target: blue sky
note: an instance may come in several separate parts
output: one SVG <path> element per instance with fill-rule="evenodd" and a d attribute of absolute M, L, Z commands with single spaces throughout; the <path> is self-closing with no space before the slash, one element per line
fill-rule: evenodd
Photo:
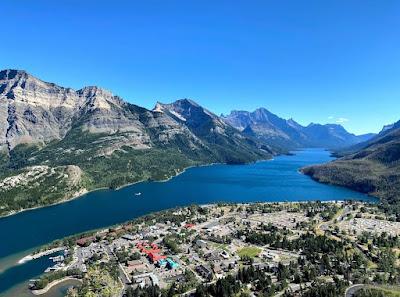
<path fill-rule="evenodd" d="M 0 69 L 11 68 L 23 69 L 47 81 L 78 89 L 86 85 L 99 85 L 133 103 L 150 108 L 158 101 L 169 102 L 181 98 L 191 98 L 218 114 L 227 113 L 233 109 L 251 110 L 262 106 L 285 118 L 292 117 L 303 125 L 312 122 L 340 122 L 353 133 L 379 132 L 383 125 L 400 120 L 400 1 L 353 1 L 349 0 L 281 1 L 151 1 L 61 1 L 21 0 L 3 2 L 0 9 L 1 24 Z"/>

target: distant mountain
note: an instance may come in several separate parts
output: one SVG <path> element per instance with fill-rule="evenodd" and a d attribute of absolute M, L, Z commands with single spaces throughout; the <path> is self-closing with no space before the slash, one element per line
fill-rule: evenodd
<path fill-rule="evenodd" d="M 396 214 L 400 220 L 400 121 L 388 127 L 384 128 L 380 133 L 371 139 L 358 145 L 357 149 L 354 147 L 343 157 L 327 164 L 313 166 L 304 168 L 302 171 L 318 181 L 328 183 L 344 186 L 366 193 L 380 197 L 386 206 L 387 210 Z"/>
<path fill-rule="evenodd" d="M 380 132 L 379 134 L 365 134 L 367 137 L 363 141 L 353 145 L 346 147 L 340 148 L 335 151 L 335 155 L 338 157 L 341 157 L 355 153 L 367 147 L 373 143 L 384 137 L 388 134 L 400 128 L 400 121 L 399 121 L 392 124 L 384 126 Z M 364 136 L 360 135 L 361 139 Z"/>
<path fill-rule="evenodd" d="M 361 142 L 365 139 L 372 136 L 370 135 L 365 135 L 357 136 L 353 134 L 346 131 L 343 126 L 336 124 L 327 124 L 323 125 L 319 124 L 311 124 L 304 128 L 307 139 L 304 145 L 312 147 L 323 147 L 332 149 L 336 149 L 352 145 Z"/>
<path fill-rule="evenodd" d="M 228 125 L 216 116 L 191 100 L 179 100 L 172 104 L 158 104 L 153 111 L 128 103 L 106 90 L 96 87 L 86 87 L 77 91 L 40 80 L 23 71 L 15 70 L 5 70 L 0 72 L 0 186 L 0 214 L 24 208 L 53 203 L 62 199 L 67 199 L 79 194 L 83 191 L 103 187 L 117 187 L 130 183 L 147 179 L 166 179 L 189 166 L 216 162 L 233 163 L 241 163 L 270 158 L 275 152 L 268 146 Z"/>
<path fill-rule="evenodd" d="M 304 135 L 299 124 L 292 120 L 285 120 L 275 115 L 264 108 L 259 108 L 253 112 L 243 111 L 233 111 L 227 116 L 223 117 L 224 121 L 248 135 L 253 136 L 273 146 L 278 147 L 292 148 L 301 147 L 306 138 L 306 135 Z"/>
<path fill-rule="evenodd" d="M 369 134 L 357 136 L 346 131 L 341 125 L 331 124 L 322 125 L 312 123 L 305 127 L 299 124 L 292 119 L 287 120 L 283 119 L 263 108 L 259 108 L 252 112 L 244 111 L 233 111 L 228 115 L 223 117 L 224 121 L 248 135 L 255 137 L 273 146 L 280 147 L 285 147 L 289 149 L 304 147 L 321 147 L 335 149 L 352 145 L 366 140 L 374 135 Z"/>

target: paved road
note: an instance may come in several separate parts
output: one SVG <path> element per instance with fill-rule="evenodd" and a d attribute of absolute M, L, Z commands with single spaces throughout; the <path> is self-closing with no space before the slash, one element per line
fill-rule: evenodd
<path fill-rule="evenodd" d="M 345 293 L 345 297 L 353 297 L 356 292 L 363 288 L 367 286 L 368 285 L 362 284 L 355 284 L 357 285 L 352 285 L 352 286 L 346 289 Z"/>
<path fill-rule="evenodd" d="M 120 263 L 118 263 L 119 279 L 123 286 L 123 288 L 120 293 L 119 297 L 123 297 L 124 294 L 126 290 L 130 285 L 131 282 L 125 273 Z M 109 259 L 113 259 L 117 260 L 117 258 L 115 254 L 110 247 L 111 246 L 106 246 L 106 251 L 109 258 Z"/>

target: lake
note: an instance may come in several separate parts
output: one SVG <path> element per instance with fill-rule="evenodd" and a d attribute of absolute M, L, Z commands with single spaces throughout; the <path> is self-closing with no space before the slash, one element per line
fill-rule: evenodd
<path fill-rule="evenodd" d="M 216 202 L 266 202 L 319 200 L 323 201 L 352 199 L 375 202 L 375 198 L 344 188 L 318 183 L 297 171 L 303 166 L 327 162 L 333 159 L 328 151 L 321 149 L 298 150 L 294 155 L 276 157 L 275 159 L 246 165 L 215 165 L 192 168 L 166 182 L 142 182 L 117 190 L 101 190 L 89 193 L 78 199 L 52 206 L 28 211 L 0 219 L 1 242 L 0 247 L 0 296 L 21 296 L 21 288 L 26 286 L 28 280 L 40 274 L 48 266 L 47 259 L 40 259 L 21 265 L 15 265 L 16 261 L 37 247 L 62 237 L 123 222 L 154 211 L 192 204 L 204 204 Z M 142 193 L 138 197 L 135 193 Z"/>

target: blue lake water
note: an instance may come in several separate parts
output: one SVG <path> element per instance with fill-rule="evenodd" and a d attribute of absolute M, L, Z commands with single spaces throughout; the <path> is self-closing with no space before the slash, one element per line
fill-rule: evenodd
<path fill-rule="evenodd" d="M 59 238 L 85 231 L 120 223 L 151 212 L 174 207 L 193 204 L 205 204 L 215 202 L 297 201 L 318 200 L 342 200 L 349 199 L 369 201 L 376 201 L 375 198 L 343 188 L 318 183 L 298 172 L 299 168 L 312 164 L 328 162 L 332 159 L 327 151 L 320 149 L 308 149 L 296 152 L 290 156 L 280 156 L 272 160 L 245 165 L 214 165 L 187 169 L 183 174 L 165 182 L 144 182 L 129 186 L 116 191 L 110 190 L 101 190 L 89 193 L 78 199 L 58 205 L 23 212 L 16 215 L 0 219 L 0 295 L 14 286 L 39 274 L 45 269 L 47 264 L 44 260 L 34 261 L 24 265 L 12 266 L 16 258 L 34 248 Z M 16 272 L 22 276 L 15 278 Z M 138 192 L 143 193 L 139 196 L 135 196 Z"/>

